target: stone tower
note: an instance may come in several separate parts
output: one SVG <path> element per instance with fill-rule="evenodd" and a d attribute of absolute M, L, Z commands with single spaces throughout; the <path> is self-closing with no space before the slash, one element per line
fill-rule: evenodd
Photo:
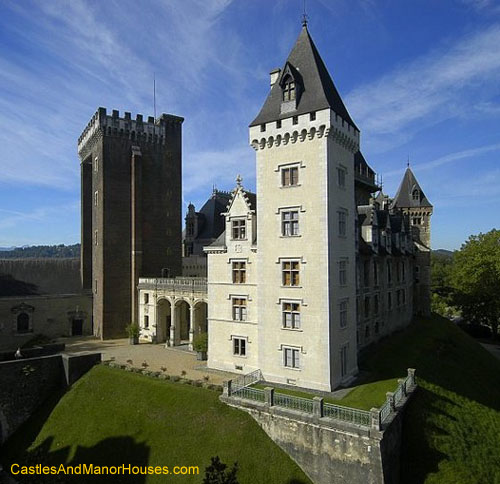
<path fill-rule="evenodd" d="M 145 122 L 140 114 L 133 120 L 127 111 L 122 118 L 115 109 L 109 116 L 104 108 L 99 108 L 91 119 L 78 141 L 78 152 L 81 164 L 81 268 L 82 288 L 93 291 L 93 318 L 94 334 L 104 339 L 125 336 L 125 325 L 137 320 L 137 285 L 139 276 L 159 277 L 163 274 L 181 275 L 181 139 L 183 118 L 163 113 L 157 120 L 150 116 Z"/>
<path fill-rule="evenodd" d="M 433 207 L 425 195 L 410 167 L 408 166 L 398 190 L 391 206 L 392 210 L 399 210 L 409 218 L 411 229 L 411 233 L 416 247 L 414 273 L 415 278 L 414 295 L 414 312 L 417 314 L 422 314 L 429 317 L 431 304 L 430 295 L 430 290 L 431 276 L 430 272 L 431 242 L 431 218 L 433 211 Z"/>
<path fill-rule="evenodd" d="M 271 72 L 271 90 L 260 112 L 250 126 L 250 143 L 256 151 L 258 249 L 257 253 L 259 348 L 259 366 L 265 378 L 274 381 L 327 391 L 350 379 L 357 371 L 355 261 L 355 201 L 354 188 L 355 154 L 359 151 L 360 133 L 350 116 L 304 24 L 296 43 L 283 67 Z"/>

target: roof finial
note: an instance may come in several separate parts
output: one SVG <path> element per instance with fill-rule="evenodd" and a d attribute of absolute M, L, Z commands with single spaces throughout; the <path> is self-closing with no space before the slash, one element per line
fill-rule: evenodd
<path fill-rule="evenodd" d="M 307 27 L 308 20 L 308 16 L 306 12 L 306 0 L 303 0 L 303 8 L 302 21 L 302 25 L 303 27 Z"/>
<path fill-rule="evenodd" d="M 407 162 L 407 166 L 409 169 L 410 164 L 410 160 L 409 155 L 408 153 Z"/>
<path fill-rule="evenodd" d="M 238 174 L 236 178 L 236 182 L 238 187 L 241 187 L 242 178 L 240 174 Z"/>

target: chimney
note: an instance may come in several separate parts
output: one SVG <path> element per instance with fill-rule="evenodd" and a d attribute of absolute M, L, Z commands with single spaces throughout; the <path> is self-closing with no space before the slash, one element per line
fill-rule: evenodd
<path fill-rule="evenodd" d="M 270 72 L 270 83 L 271 87 L 275 84 L 279 77 L 280 76 L 281 70 L 280 68 L 276 68 Z"/>

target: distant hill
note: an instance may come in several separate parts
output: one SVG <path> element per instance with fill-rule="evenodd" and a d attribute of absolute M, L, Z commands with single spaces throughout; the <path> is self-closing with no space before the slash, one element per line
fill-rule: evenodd
<path fill-rule="evenodd" d="M 432 250 L 432 253 L 439 256 L 452 257 L 454 252 L 449 250 L 443 249 L 435 249 L 437 250 Z"/>
<path fill-rule="evenodd" d="M 0 248 L 0 259 L 15 259 L 38 258 L 76 258 L 80 257 L 80 244 L 68 245 L 61 244 L 59 245 L 50 245 L 28 246 L 9 248 Z"/>

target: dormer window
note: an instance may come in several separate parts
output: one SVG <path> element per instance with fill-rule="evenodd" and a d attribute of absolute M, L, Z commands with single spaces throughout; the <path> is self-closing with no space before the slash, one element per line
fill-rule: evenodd
<path fill-rule="evenodd" d="M 291 101 L 296 99 L 296 89 L 294 80 L 289 76 L 285 80 L 283 88 L 283 102 Z"/>
<path fill-rule="evenodd" d="M 420 197 L 420 194 L 418 189 L 414 189 L 416 190 L 413 190 L 412 195 L 412 199 L 415 201 L 419 201 Z"/>

